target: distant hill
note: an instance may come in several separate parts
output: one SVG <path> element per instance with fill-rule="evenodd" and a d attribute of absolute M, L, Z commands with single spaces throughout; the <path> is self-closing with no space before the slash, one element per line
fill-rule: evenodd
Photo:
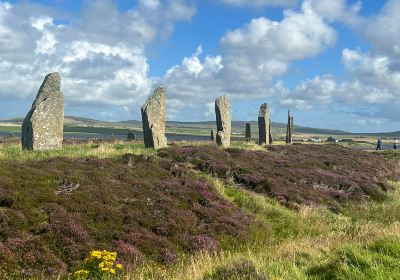
<path fill-rule="evenodd" d="M 73 116 L 65 116 L 64 122 L 66 126 L 70 128 L 75 127 L 103 127 L 109 129 L 133 129 L 140 130 L 142 125 L 141 121 L 137 120 L 115 121 L 117 122 L 109 121 L 103 121 L 89 118 Z M 336 136 L 340 135 L 345 136 L 364 136 L 379 137 L 377 136 L 386 137 L 400 137 L 400 131 L 383 133 L 355 133 L 339 130 L 316 128 L 307 127 L 295 125 L 294 129 L 296 133 L 314 135 L 325 135 Z M 215 130 L 215 121 L 186 122 L 174 121 L 167 121 L 167 130 L 173 132 L 191 134 L 203 134 L 208 133 L 209 129 L 214 128 Z M 253 133 L 257 132 L 258 128 L 257 121 L 232 121 L 232 131 L 244 133 L 245 126 L 246 122 L 251 124 Z M 272 128 L 274 133 L 284 134 L 286 130 L 286 124 L 282 123 L 272 122 Z M 23 121 L 23 118 L 14 118 L 12 119 L 0 120 L 0 124 L 10 124 L 21 125 Z"/>

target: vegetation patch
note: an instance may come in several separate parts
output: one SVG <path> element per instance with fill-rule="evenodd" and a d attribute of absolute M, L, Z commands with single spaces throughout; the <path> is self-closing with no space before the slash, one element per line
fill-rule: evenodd
<path fill-rule="evenodd" d="M 309 269 L 307 274 L 318 279 L 361 279 L 398 279 L 400 272 L 400 238 L 392 238 L 390 239 L 379 239 L 367 245 L 351 245 L 335 251 L 333 255 L 325 261 Z"/>
<path fill-rule="evenodd" d="M 11 272 L 16 270 L 21 278 L 43 273 L 46 275 L 65 274 L 70 271 L 93 249 L 116 251 L 122 263 L 132 266 L 146 259 L 165 264 L 172 262 L 180 255 L 201 250 L 218 250 L 220 241 L 228 238 L 243 239 L 247 238 L 247 227 L 251 219 L 231 203 L 223 199 L 207 181 L 200 179 L 191 170 L 180 170 L 169 161 L 152 156 L 126 156 L 110 159 L 86 158 L 73 159 L 63 158 L 52 158 L 40 161 L 0 161 L 0 256 L 1 270 Z"/>
<path fill-rule="evenodd" d="M 197 169 L 231 181 L 238 185 L 256 192 L 261 193 L 276 199 L 281 203 L 290 207 L 297 208 L 301 205 L 326 205 L 335 211 L 339 210 L 341 205 L 353 201 L 360 201 L 370 198 L 374 200 L 383 200 L 388 189 L 387 179 L 399 179 L 400 170 L 395 168 L 396 163 L 385 160 L 382 156 L 365 152 L 356 151 L 337 145 L 291 145 L 289 146 L 270 146 L 267 151 L 252 151 L 232 148 L 223 150 L 213 146 L 191 147 L 174 147 L 160 151 L 159 156 L 166 158 L 171 158 L 178 163 L 191 164 Z"/>
<path fill-rule="evenodd" d="M 264 274 L 260 273 L 251 261 L 245 260 L 241 260 L 228 265 L 219 267 L 212 273 L 205 276 L 203 280 L 266 280 L 268 279 Z"/>

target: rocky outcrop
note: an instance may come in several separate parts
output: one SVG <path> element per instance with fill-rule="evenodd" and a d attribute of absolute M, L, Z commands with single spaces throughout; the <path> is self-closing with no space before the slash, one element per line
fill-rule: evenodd
<path fill-rule="evenodd" d="M 142 116 L 143 132 L 145 147 L 150 148 L 158 149 L 163 148 L 167 146 L 167 139 L 165 135 L 166 117 L 166 89 L 163 87 L 158 87 L 154 92 L 148 99 L 141 109 Z"/>
<path fill-rule="evenodd" d="M 60 75 L 57 73 L 51 73 L 46 76 L 38 92 L 35 100 L 32 105 L 31 109 L 28 113 L 23 122 L 21 139 L 23 149 L 26 149 L 40 151 L 61 149 L 63 140 L 64 107 L 64 98 L 60 88 L 61 88 L 61 84 Z"/>
<path fill-rule="evenodd" d="M 271 144 L 270 141 L 271 136 L 270 135 L 270 125 L 269 108 L 267 104 L 268 103 L 265 103 L 261 105 L 259 112 L 258 118 L 259 136 L 259 145 L 267 145 Z"/>
<path fill-rule="evenodd" d="M 216 139 L 217 145 L 224 147 L 230 147 L 231 125 L 231 110 L 229 102 L 227 96 L 221 96 L 215 100 L 215 108 L 217 128 L 217 132 Z"/>

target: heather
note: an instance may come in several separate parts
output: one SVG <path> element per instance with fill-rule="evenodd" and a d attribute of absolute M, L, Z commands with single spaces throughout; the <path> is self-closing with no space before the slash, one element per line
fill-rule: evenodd
<path fill-rule="evenodd" d="M 75 272 L 89 270 L 84 258 L 94 250 L 114 252 L 118 255 L 116 261 L 124 267 L 119 276 L 108 276 L 103 279 L 275 279 L 395 279 L 399 272 L 400 185 L 396 182 L 399 170 L 398 152 L 371 153 L 355 151 L 335 145 L 297 145 L 262 148 L 248 144 L 234 145 L 241 148 L 220 149 L 212 146 L 191 146 L 174 145 L 156 153 L 152 150 L 143 152 L 143 145 L 136 143 L 111 142 L 66 144 L 62 151 L 35 153 L 23 151 L 14 160 L 10 151 L 14 146 L 2 146 L 3 158 L 0 163 L 0 279 L 33 279 L 72 278 Z M 80 156 L 79 149 L 83 147 L 85 153 Z M 128 149 L 136 154 L 124 154 Z"/>
<path fill-rule="evenodd" d="M 21 273 L 24 277 L 42 273 L 51 275 L 55 273 L 66 274 L 70 271 L 94 248 L 118 252 L 121 262 L 130 266 L 149 260 L 159 263 L 167 264 L 175 261 L 180 255 L 201 250 L 216 250 L 229 238 L 246 239 L 246 228 L 251 218 L 229 202 L 223 199 L 206 181 L 196 177 L 190 170 L 178 170 L 171 162 L 152 156 L 136 156 L 128 155 L 112 159 L 86 158 L 72 159 L 56 157 L 40 161 L 0 161 L 0 261 L 2 270 Z"/>
<path fill-rule="evenodd" d="M 325 205 L 337 212 L 342 205 L 351 202 L 362 201 L 366 199 L 383 200 L 388 189 L 387 179 L 398 179 L 400 172 L 396 167 L 397 162 L 387 161 L 382 155 L 352 150 L 338 145 L 291 145 L 289 146 L 270 146 L 268 150 L 252 151 L 244 149 L 232 148 L 223 150 L 212 146 L 192 147 L 174 147 L 159 152 L 159 156 L 173 159 L 178 163 L 193 165 L 195 169 L 211 174 L 219 178 L 232 182 L 236 185 L 273 198 L 285 205 L 295 209 L 302 205 Z"/>

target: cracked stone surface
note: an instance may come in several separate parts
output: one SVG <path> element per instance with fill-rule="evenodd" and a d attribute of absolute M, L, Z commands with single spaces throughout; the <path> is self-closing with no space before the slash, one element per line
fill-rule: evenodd
<path fill-rule="evenodd" d="M 158 149 L 163 148 L 167 146 L 167 139 L 165 135 L 166 117 L 166 87 L 158 87 L 141 108 L 142 118 L 143 131 L 145 147 L 150 148 Z"/>
<path fill-rule="evenodd" d="M 23 149 L 36 150 L 36 151 L 53 150 L 61 149 L 63 140 L 64 108 L 64 98 L 60 88 L 61 88 L 61 81 L 59 73 L 51 73 L 46 76 L 39 90 L 30 110 L 24 120 L 22 126 L 22 134 L 21 139 Z"/>

